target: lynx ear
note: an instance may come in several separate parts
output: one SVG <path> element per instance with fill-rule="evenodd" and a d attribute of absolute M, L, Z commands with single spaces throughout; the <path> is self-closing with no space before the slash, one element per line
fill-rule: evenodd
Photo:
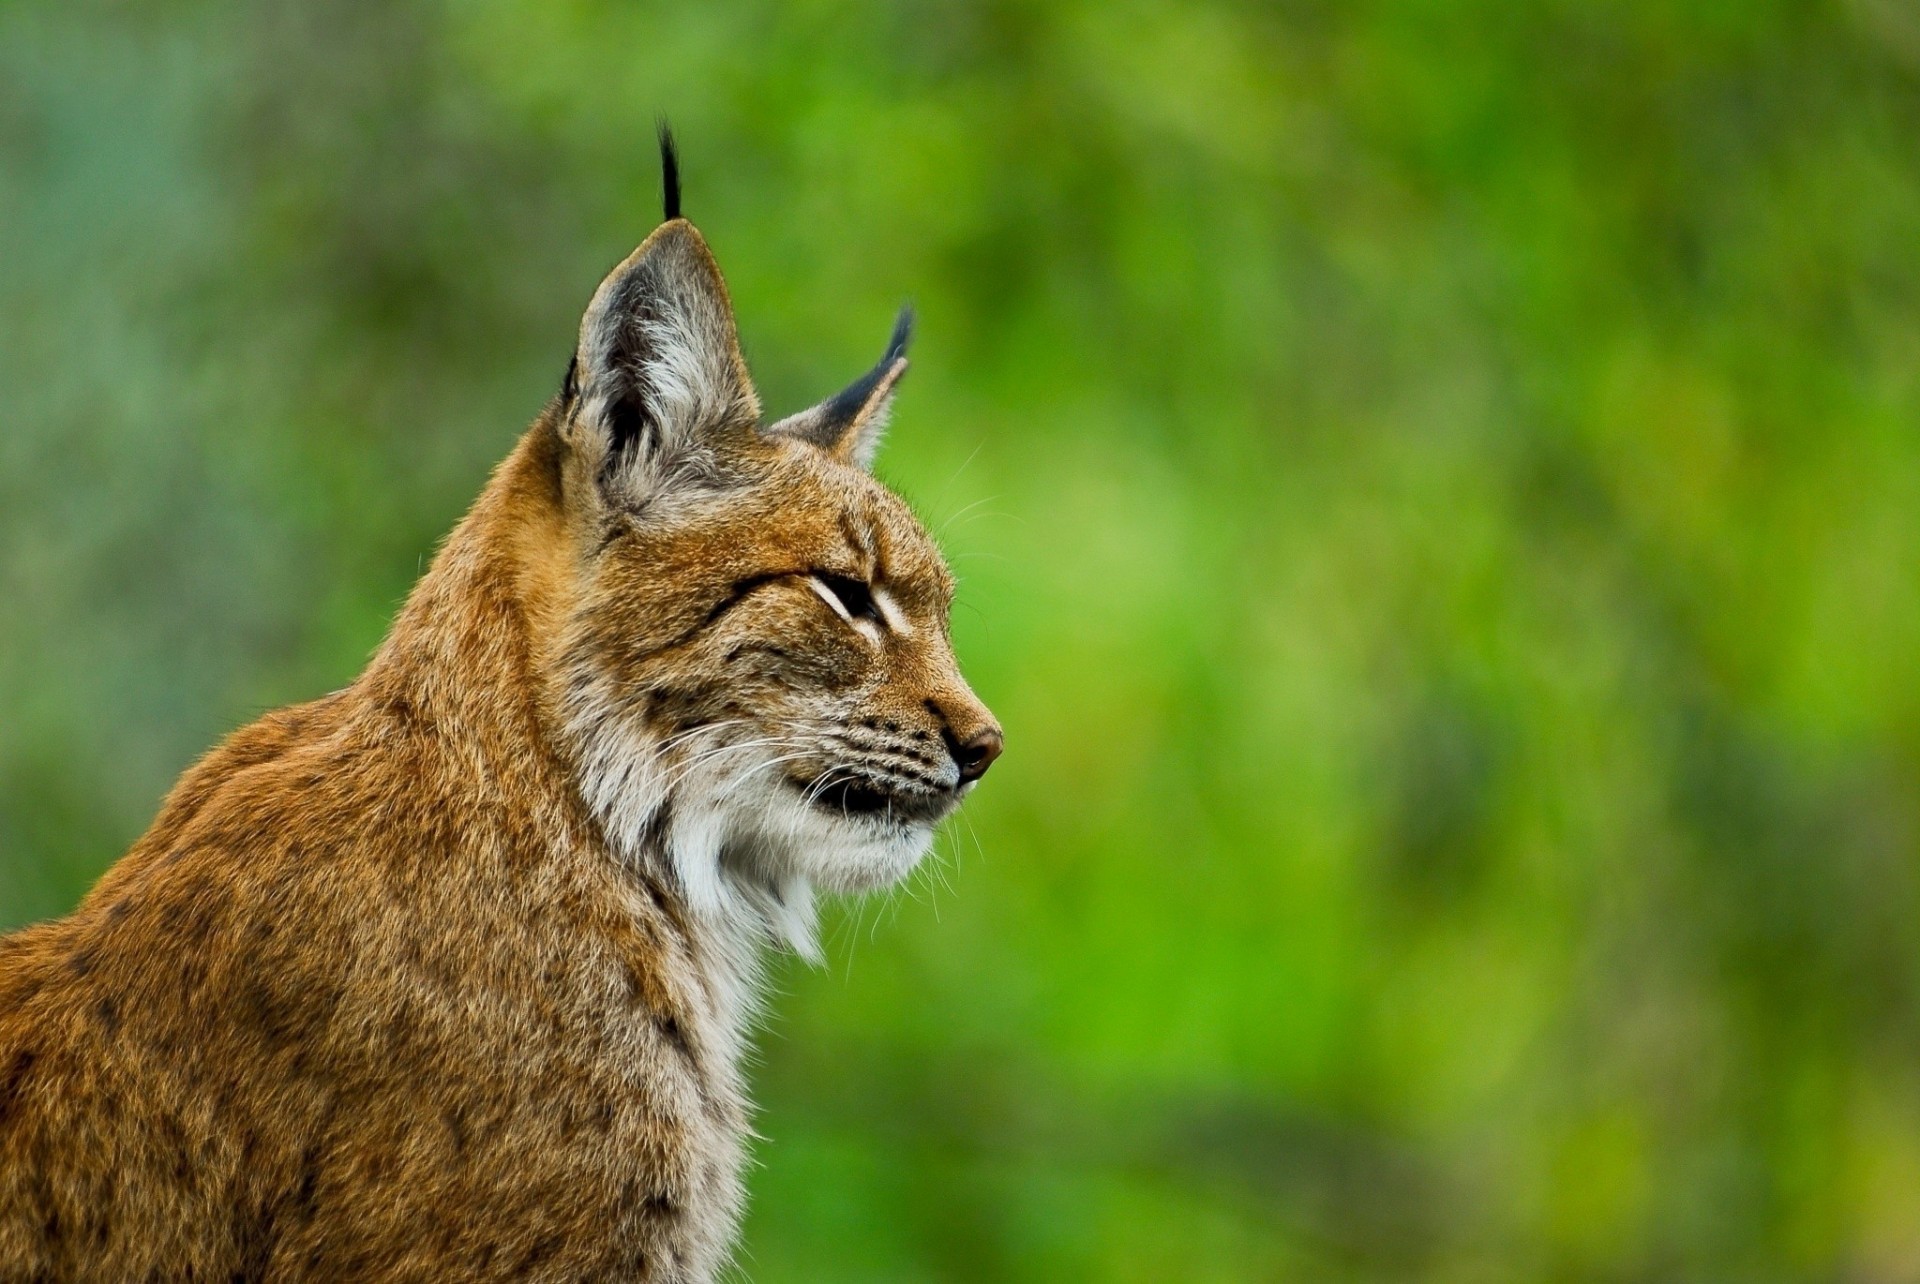
<path fill-rule="evenodd" d="M 886 352 L 875 366 L 855 382 L 827 400 L 765 428 L 766 434 L 791 436 L 817 445 L 837 458 L 870 469 L 889 417 L 895 388 L 909 365 L 905 354 L 911 335 L 914 316 L 910 306 L 904 306 L 898 315 Z"/>
<path fill-rule="evenodd" d="M 602 282 L 584 316 L 576 351 L 564 391 L 568 444 L 596 461 L 601 484 L 639 500 L 683 470 L 699 472 L 735 440 L 750 439 L 760 408 L 739 347 L 732 309 L 720 271 L 700 232 L 678 214 L 677 166 L 671 136 L 662 126 L 661 137 L 667 220 Z"/>

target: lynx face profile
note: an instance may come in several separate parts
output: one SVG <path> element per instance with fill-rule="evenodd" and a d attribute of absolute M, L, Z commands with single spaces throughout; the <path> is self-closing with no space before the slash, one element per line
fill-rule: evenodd
<path fill-rule="evenodd" d="M 721 277 L 703 238 L 679 213 L 674 153 L 663 134 L 668 220 L 604 281 L 588 307 L 566 382 L 447 541 L 361 678 L 333 696 L 273 714 L 232 736 L 181 778 L 151 828 L 69 917 L 0 938 L 0 1279 L 712 1279 L 726 1264 L 738 1218 L 748 1108 L 737 1069 L 767 942 L 813 954 L 813 890 L 860 891 L 901 879 L 1000 752 L 1001 730 L 958 673 L 947 626 L 951 577 L 913 514 L 867 472 L 905 365 L 906 313 L 877 367 L 839 394 L 800 414 L 763 426 Z"/>
<path fill-rule="evenodd" d="M 618 847 L 639 851 L 651 830 L 662 837 L 690 903 L 705 912 L 752 909 L 803 952 L 811 952 L 809 886 L 859 892 L 904 876 L 926 850 L 932 831 L 1000 753 L 1001 732 L 958 674 L 947 627 L 952 581 L 938 552 L 905 505 L 866 473 L 906 361 L 911 314 L 903 312 L 881 363 L 835 399 L 765 428 L 737 346 L 724 288 L 704 243 L 689 223 L 671 220 L 606 280 L 589 308 L 560 411 L 568 483 L 591 501 L 578 516 L 590 551 L 559 657 L 565 730 L 579 758 L 582 789 Z"/>

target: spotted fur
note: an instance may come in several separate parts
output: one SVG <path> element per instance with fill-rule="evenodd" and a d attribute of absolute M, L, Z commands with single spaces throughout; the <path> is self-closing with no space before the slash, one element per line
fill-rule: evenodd
<path fill-rule="evenodd" d="M 1000 749 L 1000 730 L 958 673 L 947 630 L 950 577 L 922 527 L 863 467 L 904 365 L 904 331 L 877 376 L 781 425 L 763 428 L 721 277 L 699 232 L 675 216 L 611 273 L 588 307 L 566 386 L 517 445 L 423 576 L 367 670 L 342 692 L 273 714 L 233 735 L 180 779 L 151 828 L 69 917 L 0 938 L 0 1279 L 462 1279 L 710 1281 L 726 1264 L 739 1215 L 749 1110 L 739 1069 L 769 942 L 813 956 L 813 890 L 859 891 L 899 880 Z"/>

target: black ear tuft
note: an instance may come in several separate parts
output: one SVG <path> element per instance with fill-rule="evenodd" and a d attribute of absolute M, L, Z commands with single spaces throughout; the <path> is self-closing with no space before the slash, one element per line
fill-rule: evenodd
<path fill-rule="evenodd" d="M 885 352 L 879 362 L 858 380 L 826 400 L 763 429 L 766 434 L 801 439 L 827 451 L 840 460 L 868 469 L 888 420 L 894 392 L 907 367 L 905 353 L 911 338 L 914 319 L 911 305 L 905 305 L 898 314 Z"/>
<path fill-rule="evenodd" d="M 911 302 L 902 305 L 897 317 L 890 337 L 888 350 L 884 359 L 888 364 L 905 354 L 911 340 L 915 317 Z"/>
<path fill-rule="evenodd" d="M 914 317 L 911 304 L 904 304 L 898 314 L 884 355 L 870 371 L 829 400 L 824 407 L 824 418 L 828 423 L 842 427 L 853 423 L 881 383 L 889 374 L 898 360 L 904 356 L 911 339 Z"/>
<path fill-rule="evenodd" d="M 671 221 L 681 217 L 679 169 L 676 149 L 670 126 L 663 116 L 657 122 L 658 139 L 661 155 L 663 194 L 664 220 Z"/>

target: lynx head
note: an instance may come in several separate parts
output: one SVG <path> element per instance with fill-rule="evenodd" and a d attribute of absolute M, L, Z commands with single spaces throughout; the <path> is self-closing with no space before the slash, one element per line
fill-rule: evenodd
<path fill-rule="evenodd" d="M 842 391 L 809 409 L 766 426 L 740 350 L 725 284 L 703 237 L 681 216 L 672 140 L 662 131 L 667 220 L 601 284 L 585 314 L 572 366 L 551 421 L 558 440 L 561 507 L 579 553 L 576 592 L 560 655 L 565 719 L 586 797 L 615 846 L 634 859 L 664 859 L 697 910 L 751 915 L 803 951 L 810 951 L 811 887 L 850 892 L 888 885 L 910 871 L 930 845 L 933 827 L 965 797 L 1002 749 L 1002 730 L 959 674 L 947 623 L 953 582 L 937 548 L 906 505 L 868 472 L 904 369 L 911 316 L 903 311 L 880 363 Z"/>

